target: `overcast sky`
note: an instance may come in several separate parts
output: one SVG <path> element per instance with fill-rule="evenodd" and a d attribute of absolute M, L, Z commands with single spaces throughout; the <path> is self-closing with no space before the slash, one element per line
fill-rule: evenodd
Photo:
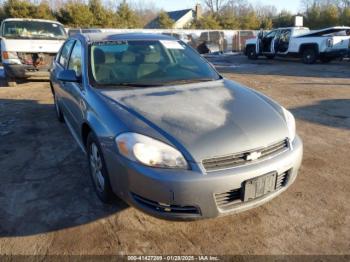
<path fill-rule="evenodd" d="M 153 3 L 160 8 L 161 8 L 167 11 L 177 10 L 190 8 L 194 7 L 196 3 L 200 3 L 203 1 L 193 0 L 143 0 L 145 1 L 149 1 Z M 248 1 L 254 4 L 258 3 L 268 5 L 273 5 L 279 10 L 285 9 L 295 13 L 299 10 L 300 5 L 300 1 L 298 0 L 250 0 Z"/>

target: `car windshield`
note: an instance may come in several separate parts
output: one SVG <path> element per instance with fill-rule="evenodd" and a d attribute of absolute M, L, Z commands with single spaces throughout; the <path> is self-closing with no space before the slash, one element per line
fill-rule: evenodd
<path fill-rule="evenodd" d="M 65 31 L 62 25 L 55 23 L 35 21 L 6 21 L 4 23 L 2 35 L 7 38 L 26 39 L 65 39 L 66 35 Z"/>
<path fill-rule="evenodd" d="M 149 86 L 166 85 L 207 81 L 217 80 L 221 78 L 219 74 L 202 58 L 190 47 L 180 41 L 172 40 L 133 40 L 131 41 L 121 41 L 101 42 L 92 44 L 90 48 L 90 81 L 93 86 L 99 87 L 142 86 Z"/>

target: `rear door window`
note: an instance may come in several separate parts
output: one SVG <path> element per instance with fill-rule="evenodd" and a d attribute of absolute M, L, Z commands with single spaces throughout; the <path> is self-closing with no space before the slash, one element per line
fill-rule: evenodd
<path fill-rule="evenodd" d="M 59 59 L 59 63 L 62 67 L 66 68 L 67 66 L 70 53 L 72 47 L 74 43 L 74 40 L 68 40 L 64 45 L 62 48 L 61 53 Z"/>

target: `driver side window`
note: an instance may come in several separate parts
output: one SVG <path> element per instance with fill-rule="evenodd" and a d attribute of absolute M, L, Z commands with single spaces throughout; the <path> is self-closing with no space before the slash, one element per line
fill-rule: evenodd
<path fill-rule="evenodd" d="M 264 37 L 267 38 L 274 38 L 277 33 L 277 30 L 275 30 L 270 32 Z"/>
<path fill-rule="evenodd" d="M 73 70 L 75 71 L 77 76 L 81 76 L 82 72 L 82 50 L 81 44 L 79 40 L 77 40 L 71 53 L 70 59 L 69 60 L 68 69 Z"/>

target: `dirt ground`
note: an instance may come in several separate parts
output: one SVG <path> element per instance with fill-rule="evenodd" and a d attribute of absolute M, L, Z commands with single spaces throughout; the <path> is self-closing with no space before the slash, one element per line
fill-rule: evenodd
<path fill-rule="evenodd" d="M 271 97 L 293 112 L 297 120 L 297 129 L 304 142 L 304 160 L 297 180 L 289 190 L 270 202 L 258 208 L 242 213 L 214 219 L 191 222 L 171 222 L 153 218 L 121 202 L 110 205 L 101 204 L 93 191 L 84 157 L 65 125 L 56 120 L 48 82 L 34 81 L 20 84 L 16 87 L 0 87 L 0 254 L 181 254 L 210 254 L 214 255 L 237 254 L 350 254 L 350 62 L 334 62 L 328 65 L 303 65 L 299 61 L 269 60 L 248 61 L 245 57 L 235 56 L 209 58 L 225 76 L 258 90 Z"/>

